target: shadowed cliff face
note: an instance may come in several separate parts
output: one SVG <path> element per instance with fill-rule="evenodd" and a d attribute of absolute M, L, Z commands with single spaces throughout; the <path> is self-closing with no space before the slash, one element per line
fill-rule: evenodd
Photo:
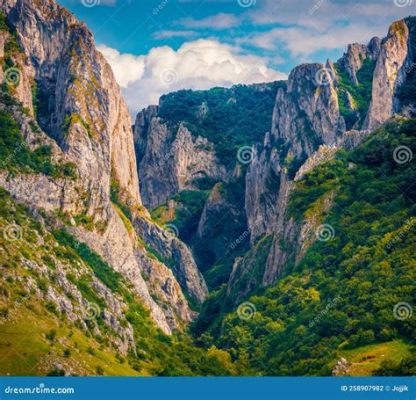
<path fill-rule="evenodd" d="M 234 154 L 234 159 L 225 163 L 220 154 L 221 150 L 213 144 L 216 136 L 206 130 L 204 135 L 208 142 L 203 149 L 196 144 L 201 136 L 200 126 L 188 115 L 178 120 L 174 104 L 170 105 L 171 112 L 161 112 L 158 107 L 151 107 L 138 114 L 135 129 L 135 142 L 140 166 L 142 195 L 152 207 L 159 206 L 185 189 L 201 190 L 197 187 L 189 185 L 193 173 L 199 171 L 226 188 L 236 179 L 236 174 L 246 178 L 236 204 L 242 213 L 241 217 L 231 218 L 233 206 L 224 207 L 224 200 L 218 185 L 208 187 L 208 199 L 199 217 L 198 232 L 204 232 L 205 252 L 201 247 L 197 236 L 188 241 L 210 281 L 215 281 L 212 274 L 224 275 L 223 256 L 218 258 L 220 243 L 208 240 L 210 232 L 218 232 L 223 241 L 223 247 L 228 249 L 233 240 L 226 240 L 220 225 L 238 227 L 234 242 L 246 229 L 251 246 L 241 248 L 243 253 L 224 252 L 228 262 L 226 272 L 230 278 L 228 292 L 237 301 L 260 286 L 267 286 L 275 282 L 284 270 L 289 270 L 297 264 L 313 242 L 314 232 L 319 226 L 321 214 L 300 223 L 287 215 L 287 208 L 295 179 L 299 180 L 316 166 L 331 159 L 341 147 L 350 149 L 358 145 L 368 133 L 387 121 L 397 112 L 411 117 L 415 109 L 405 89 L 413 80 L 414 51 L 410 51 L 414 37 L 414 18 L 393 23 L 385 40 L 374 38 L 367 45 L 351 44 L 342 58 L 336 63 L 302 65 L 292 70 L 287 83 L 278 86 L 273 111 L 269 110 L 271 122 L 261 139 L 257 138 L 245 149 L 249 156 L 245 163 Z M 202 116 L 213 111 L 202 100 L 199 92 L 189 93 L 189 108 L 203 110 Z M 217 204 L 222 204 L 221 211 L 225 218 L 216 213 L 205 211 L 212 208 L 213 195 Z M 322 201 L 321 215 L 331 207 L 331 196 Z M 213 120 L 218 127 L 222 126 L 223 115 L 219 112 Z M 185 150 L 186 158 L 178 156 L 178 141 Z M 176 206 L 176 213 L 187 207 L 179 202 Z M 183 131 L 186 131 L 187 144 L 182 143 Z M 255 262 L 256 258 L 265 260 L 261 267 Z M 208 270 L 206 259 L 212 260 Z M 252 98 L 261 102 L 254 92 Z M 162 179 L 156 178 L 164 171 Z M 222 173 L 225 165 L 227 174 Z M 183 172 L 184 180 L 179 179 Z"/>
<path fill-rule="evenodd" d="M 153 319 L 166 333 L 178 328 L 185 322 L 189 322 L 193 314 L 182 292 L 189 290 L 189 296 L 197 302 L 202 302 L 208 291 L 186 246 L 177 244 L 175 260 L 157 259 L 151 255 L 152 223 L 147 221 L 150 230 L 146 234 L 134 232 L 133 220 L 146 221 L 149 217 L 141 202 L 130 116 L 111 69 L 101 54 L 96 50 L 93 37 L 89 30 L 71 14 L 51 0 L 29 1 L 30 0 L 1 1 L 1 9 L 6 15 L 11 30 L 15 32 L 19 50 L 7 55 L 18 71 L 19 81 L 11 94 L 28 109 L 28 115 L 22 122 L 26 127 L 26 140 L 35 134 L 32 127 L 39 124 L 41 140 L 53 148 L 53 157 L 74 164 L 77 179 L 47 179 L 41 175 L 30 176 L 17 174 L 12 178 L 2 171 L 0 181 L 13 197 L 37 209 L 43 209 L 69 222 L 67 229 L 81 241 L 86 243 L 129 281 L 151 312 Z M 170 246 L 170 240 L 166 239 L 157 241 L 161 251 Z M 1 46 L 4 54 L 4 46 L 11 32 L 2 32 Z M 12 108 L 11 113 L 18 117 L 16 110 Z M 181 288 L 177 279 L 183 283 Z"/>
<path fill-rule="evenodd" d="M 214 146 L 207 139 L 199 136 L 193 139 L 190 131 L 183 125 L 177 127 L 170 127 L 159 118 L 153 118 L 154 107 L 150 107 L 138 114 L 135 126 L 134 133 L 139 161 L 139 173 L 143 180 L 142 190 L 146 193 L 145 200 L 145 206 L 152 209 L 164 203 L 171 196 L 183 190 L 196 188 L 194 182 L 199 179 L 208 177 L 214 180 L 226 180 L 226 168 L 217 157 L 214 151 Z M 145 120 L 149 120 L 149 125 L 144 124 Z"/>

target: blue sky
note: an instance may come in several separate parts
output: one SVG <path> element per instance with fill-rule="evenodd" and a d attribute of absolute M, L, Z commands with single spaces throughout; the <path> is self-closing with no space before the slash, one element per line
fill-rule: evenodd
<path fill-rule="evenodd" d="M 235 83 L 251 83 L 284 79 L 293 67 L 304 62 L 324 62 L 327 58 L 335 60 L 341 56 L 348 43 L 357 42 L 367 43 L 373 36 L 385 36 L 389 25 L 394 20 L 411 14 L 416 15 L 416 0 L 366 0 L 362 1 L 340 0 L 60 0 L 59 3 L 71 10 L 78 18 L 85 21 L 94 34 L 100 49 L 109 61 L 122 88 L 132 113 L 149 104 L 156 103 L 161 94 L 183 88 L 204 89 L 215 86 L 229 86 Z"/>

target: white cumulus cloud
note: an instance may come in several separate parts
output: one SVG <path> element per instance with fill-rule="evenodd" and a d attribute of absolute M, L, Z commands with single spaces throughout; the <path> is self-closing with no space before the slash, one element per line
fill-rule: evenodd
<path fill-rule="evenodd" d="M 287 78 L 286 74 L 269 68 L 265 59 L 251 55 L 242 55 L 237 48 L 219 42 L 215 40 L 205 40 L 202 39 L 185 43 L 176 51 L 167 46 L 154 48 L 145 56 L 136 56 L 129 54 L 122 54 L 116 50 L 103 45 L 98 47 L 112 67 L 118 82 L 122 88 L 126 100 L 133 115 L 142 108 L 152 104 L 157 104 L 161 95 L 181 89 L 208 89 L 216 86 L 229 87 L 237 83 L 247 84 L 273 81 Z"/>
<path fill-rule="evenodd" d="M 134 82 L 142 77 L 144 73 L 145 65 L 145 57 L 141 56 L 137 57 L 129 54 L 122 54 L 116 50 L 106 46 L 102 45 L 98 47 L 99 49 L 111 66 L 116 77 L 118 83 L 122 88 L 127 87 L 130 83 Z"/>

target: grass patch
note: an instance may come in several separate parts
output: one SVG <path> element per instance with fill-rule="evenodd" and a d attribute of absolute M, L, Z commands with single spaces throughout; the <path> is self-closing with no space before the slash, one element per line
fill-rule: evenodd
<path fill-rule="evenodd" d="M 414 347 L 401 340 L 394 340 L 389 342 L 369 345 L 360 347 L 352 350 L 339 351 L 339 357 L 345 357 L 351 364 L 348 371 L 348 375 L 353 376 L 372 376 L 380 368 L 382 363 L 387 361 L 389 362 L 398 363 L 413 354 L 412 350 Z"/>

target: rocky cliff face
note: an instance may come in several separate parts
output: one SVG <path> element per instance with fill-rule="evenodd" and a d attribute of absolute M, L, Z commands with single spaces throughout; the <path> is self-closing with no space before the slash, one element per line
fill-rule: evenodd
<path fill-rule="evenodd" d="M 249 168 L 246 179 L 246 208 L 253 246 L 263 235 L 270 235 L 274 237 L 264 271 L 258 284 L 269 285 L 273 283 L 293 254 L 297 252 L 297 242 L 299 238 L 299 228 L 293 219 L 287 216 L 287 205 L 295 176 L 299 169 L 321 145 L 333 146 L 340 140 L 345 130 L 345 123 L 340 114 L 335 82 L 322 75 L 328 73 L 329 65 L 310 64 L 298 67 L 290 75 L 287 88 L 278 90 L 271 134 L 267 135 L 262 151 L 258 148 L 254 150 L 254 159 Z M 243 273 L 239 280 L 245 279 Z M 247 274 L 250 270 L 246 265 Z"/>
<path fill-rule="evenodd" d="M 142 217 L 137 217 L 134 222 L 134 226 L 139 234 L 161 257 L 166 264 L 171 266 L 179 282 L 186 292 L 198 303 L 202 303 L 206 298 L 208 291 L 204 280 L 198 269 L 191 252 L 185 244 L 176 237 L 174 232 L 168 232 L 158 227 L 146 218 Z"/>
<path fill-rule="evenodd" d="M 176 226 L 179 235 L 190 247 L 209 287 L 215 289 L 227 282 L 231 272 L 234 258 L 246 252 L 250 239 L 245 208 L 245 174 L 251 159 L 251 146 L 261 140 L 270 128 L 277 89 L 286 85 L 283 81 L 270 84 L 250 85 L 237 85 L 229 89 L 217 88 L 206 91 L 179 91 L 162 97 L 158 106 L 151 106 L 139 113 L 136 119 L 134 134 L 142 198 L 145 205 L 153 209 L 152 214 L 161 225 L 168 224 Z"/>
<path fill-rule="evenodd" d="M 134 137 L 138 159 L 138 171 L 140 178 L 144 204 L 148 208 L 152 209 L 166 202 L 169 197 L 185 189 L 195 189 L 195 183 L 198 179 L 205 178 L 216 180 L 222 180 L 226 178 L 226 170 L 217 157 L 212 143 L 200 136 L 194 137 L 183 123 L 178 128 L 170 126 L 157 116 L 158 107 L 151 106 L 138 114 L 134 130 Z"/>
<path fill-rule="evenodd" d="M 119 182 L 125 197 L 132 204 L 140 204 L 137 176 L 135 172 L 135 157 L 130 130 L 130 117 L 111 70 L 101 54 L 96 50 L 92 35 L 85 26 L 77 22 L 73 16 L 54 2 L 32 2 L 19 1 L 8 11 L 8 21 L 16 30 L 19 36 L 19 41 L 28 62 L 22 69 L 22 76 L 29 76 L 36 88 L 38 98 L 46 100 L 40 102 L 38 118 L 41 128 L 57 141 L 61 148 L 78 162 L 78 169 L 90 194 L 91 213 L 106 203 L 109 177 L 112 170 Z M 30 89 L 22 97 L 23 103 L 34 103 Z"/>
<path fill-rule="evenodd" d="M 413 39 L 409 35 L 409 30 L 408 23 L 404 20 L 393 23 L 391 26 L 387 38 L 383 41 L 377 61 L 373 79 L 372 92 L 372 99 L 364 128 L 372 130 L 378 127 L 387 120 L 392 117 L 393 113 L 399 111 L 395 105 L 395 99 L 398 87 L 404 84 L 407 75 L 406 68 L 412 64 L 410 60 L 412 56 L 409 52 L 409 41 Z"/>
<path fill-rule="evenodd" d="M 25 137 L 28 142 L 35 136 L 45 144 L 52 146 L 54 157 L 72 163 L 76 168 L 77 179 L 54 179 L 40 175 L 17 174 L 12 177 L 5 171 L 1 173 L 0 183 L 18 200 L 36 209 L 42 209 L 55 215 L 59 214 L 70 224 L 66 227 L 81 241 L 86 243 L 127 279 L 150 310 L 153 318 L 166 333 L 191 320 L 192 313 L 176 279 L 190 283 L 195 276 L 194 291 L 189 295 L 200 302 L 206 294 L 204 283 L 186 246 L 177 243 L 176 260 L 172 268 L 179 274 L 177 279 L 168 266 L 150 257 L 148 243 L 140 244 L 142 232 L 135 232 L 129 219 L 147 217 L 147 210 L 142 209 L 130 116 L 110 67 L 100 53 L 96 50 L 92 34 L 71 14 L 51 0 L 31 1 L 27 0 L 1 1 L 0 8 L 6 15 L 9 26 L 15 31 L 20 50 L 5 56 L 6 62 L 13 63 L 17 79 L 10 93 L 28 109 L 28 117 L 24 117 L 17 107 L 9 110 L 25 129 Z M 2 33 L 1 55 L 4 51 L 4 43 L 10 33 Z"/>
<path fill-rule="evenodd" d="M 249 225 L 253 243 L 261 235 L 272 232 L 275 228 L 275 222 L 284 216 L 286 194 L 296 171 L 321 144 L 333 145 L 337 142 L 345 130 L 345 123 L 339 112 L 337 93 L 333 81 L 321 82 L 326 71 L 324 65 L 312 64 L 299 66 L 291 74 L 288 81 L 287 89 L 279 89 L 274 110 L 271 134 L 266 136 L 265 145 L 262 151 L 254 150 L 255 155 L 247 173 L 246 200 Z"/>
<path fill-rule="evenodd" d="M 381 47 L 381 41 L 378 37 L 374 37 L 369 43 L 368 45 L 363 45 L 358 43 L 350 44 L 348 47 L 347 51 L 344 55 L 339 61 L 339 65 L 343 67 L 347 72 L 351 80 L 357 87 L 360 83 L 357 76 L 357 72 L 362 68 L 365 61 L 368 60 L 374 61 L 378 59 L 380 53 Z"/>

